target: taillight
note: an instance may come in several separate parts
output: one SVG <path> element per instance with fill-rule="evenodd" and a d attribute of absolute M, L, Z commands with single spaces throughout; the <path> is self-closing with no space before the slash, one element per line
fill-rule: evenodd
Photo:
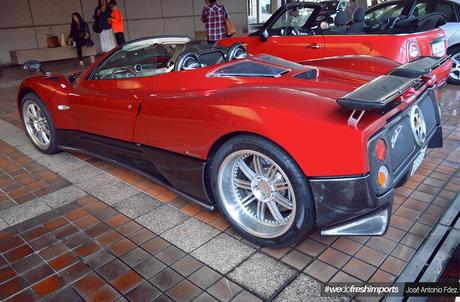
<path fill-rule="evenodd" d="M 408 61 L 412 61 L 420 57 L 421 51 L 420 52 L 420 47 L 417 41 L 415 40 L 409 40 L 407 46 L 407 51 Z"/>
<path fill-rule="evenodd" d="M 376 154 L 376 158 L 381 162 L 382 162 L 386 159 L 387 153 L 387 149 L 386 144 L 383 139 L 379 139 L 376 144 L 376 148 L 375 150 Z"/>
<path fill-rule="evenodd" d="M 389 172 L 388 168 L 384 165 L 383 165 L 379 168 L 378 172 L 378 176 L 377 178 L 378 184 L 380 189 L 383 189 L 387 187 L 389 183 Z"/>

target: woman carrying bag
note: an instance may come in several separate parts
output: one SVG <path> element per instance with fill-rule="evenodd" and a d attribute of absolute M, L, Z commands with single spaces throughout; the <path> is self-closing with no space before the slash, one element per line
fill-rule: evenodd
<path fill-rule="evenodd" d="M 82 52 L 82 47 L 85 46 L 91 47 L 94 46 L 94 42 L 91 39 L 89 27 L 87 23 L 83 20 L 81 16 L 77 11 L 72 14 L 72 19 L 70 37 L 77 50 L 80 65 L 84 65 L 83 61 Z"/>

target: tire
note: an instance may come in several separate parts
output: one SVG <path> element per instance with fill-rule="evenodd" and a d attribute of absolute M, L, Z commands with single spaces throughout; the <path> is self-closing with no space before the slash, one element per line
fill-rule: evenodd
<path fill-rule="evenodd" d="M 447 50 L 447 54 L 452 56 L 451 57 L 453 62 L 453 66 L 450 74 L 448 79 L 448 83 L 456 85 L 460 85 L 460 45 L 456 46 L 451 47 Z"/>
<path fill-rule="evenodd" d="M 230 225 L 244 238 L 260 246 L 273 246 L 280 247 L 296 243 L 305 238 L 315 225 L 315 214 L 313 200 L 309 185 L 302 171 L 291 157 L 277 145 L 266 139 L 253 135 L 240 135 L 229 140 L 220 147 L 211 161 L 209 173 L 212 193 L 217 206 L 223 214 Z M 255 169 L 255 162 L 259 163 Z"/>
<path fill-rule="evenodd" d="M 34 146 L 41 152 L 45 154 L 53 154 L 58 152 L 56 131 L 52 119 L 46 106 L 36 94 L 32 93 L 27 93 L 21 100 L 21 117 L 24 125 L 25 131 Z"/>

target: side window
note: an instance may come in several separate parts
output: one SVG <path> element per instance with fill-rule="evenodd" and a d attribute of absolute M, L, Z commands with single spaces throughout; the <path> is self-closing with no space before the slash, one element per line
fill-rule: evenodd
<path fill-rule="evenodd" d="M 314 10 L 313 8 L 302 7 L 304 8 L 296 8 L 287 10 L 277 21 L 273 24 L 272 29 L 273 30 L 284 28 L 289 26 L 291 27 L 302 28 L 306 23 L 309 19 Z"/>
<path fill-rule="evenodd" d="M 445 15 L 447 22 L 456 22 L 456 18 L 453 3 L 445 2 L 437 2 L 426 0 L 418 0 L 414 8 L 413 15 L 417 17 L 422 17 L 429 14 L 434 13 L 441 13 Z"/>
<path fill-rule="evenodd" d="M 155 44 L 153 45 L 143 45 L 131 48 L 128 47 L 120 49 L 99 66 L 97 70 L 93 75 L 93 79 L 97 80 L 130 78 L 151 76 L 156 74 L 165 73 L 168 69 L 168 63 L 174 52 L 175 45 L 169 45 Z"/>
<path fill-rule="evenodd" d="M 405 3 L 396 3 L 398 4 L 393 4 L 384 6 L 378 9 L 374 10 L 367 14 L 366 13 L 365 19 L 364 21 L 366 25 L 371 26 L 376 24 L 389 18 L 392 18 L 400 16 L 405 6 Z"/>

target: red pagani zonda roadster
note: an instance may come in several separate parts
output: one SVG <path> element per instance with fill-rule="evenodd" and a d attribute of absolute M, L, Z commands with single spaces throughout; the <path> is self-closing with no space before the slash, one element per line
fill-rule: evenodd
<path fill-rule="evenodd" d="M 425 57 L 404 65 L 381 58 L 361 57 L 348 57 L 325 60 L 316 66 L 306 66 L 268 55 L 248 56 L 242 44 L 236 44 L 229 48 L 206 48 L 190 45 L 188 37 L 169 36 L 139 39 L 113 50 L 82 74 L 67 78 L 59 74 L 47 73 L 24 80 L 19 89 L 18 108 L 28 136 L 39 150 L 48 154 L 63 150 L 78 151 L 126 166 L 169 187 L 176 192 L 209 209 L 219 208 L 228 221 L 242 236 L 260 245 L 286 245 L 302 239 L 315 227 L 320 228 L 323 235 L 382 235 L 389 224 L 394 187 L 400 185 L 418 169 L 428 149 L 442 146 L 442 132 L 438 107 L 436 69 L 449 59 Z M 40 63 L 33 61 L 25 64 L 25 69 L 40 70 Z"/>

